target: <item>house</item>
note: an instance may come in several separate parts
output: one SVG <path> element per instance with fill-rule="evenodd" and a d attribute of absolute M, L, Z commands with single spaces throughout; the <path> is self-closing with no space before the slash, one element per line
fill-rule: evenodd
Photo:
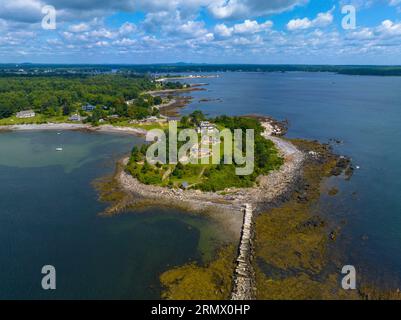
<path fill-rule="evenodd" d="M 144 119 L 138 120 L 132 120 L 131 119 L 130 124 L 149 124 L 161 122 L 165 122 L 168 120 L 164 118 L 159 118 L 155 116 L 151 116 L 149 117 Z"/>
<path fill-rule="evenodd" d="M 82 121 L 82 117 L 78 114 L 75 114 L 69 117 L 70 122 L 71 121 Z"/>
<path fill-rule="evenodd" d="M 82 105 L 82 110 L 85 111 L 93 111 L 96 107 L 90 104 L 88 104 L 83 106 Z"/>
<path fill-rule="evenodd" d="M 212 133 L 216 131 L 216 126 L 208 121 L 202 121 L 197 129 L 198 133 L 204 134 L 208 134 Z"/>
<path fill-rule="evenodd" d="M 203 135 L 201 139 L 201 144 L 206 145 L 215 145 L 220 143 L 220 141 L 218 137 L 216 137 L 209 135 Z"/>
<path fill-rule="evenodd" d="M 131 105 L 135 103 L 136 99 L 132 99 L 127 101 L 126 102 L 127 105 Z"/>
<path fill-rule="evenodd" d="M 203 148 L 198 144 L 196 144 L 191 147 L 190 154 L 191 158 L 199 159 L 208 157 L 212 156 L 212 151 L 208 148 Z"/>
<path fill-rule="evenodd" d="M 25 111 L 21 111 L 16 114 L 16 117 L 19 118 L 30 118 L 35 117 L 36 114 L 35 113 L 33 110 L 23 110 Z"/>
<path fill-rule="evenodd" d="M 151 123 L 159 121 L 159 120 L 158 118 L 154 116 L 151 116 L 147 118 L 146 117 L 145 122 L 149 122 Z"/>

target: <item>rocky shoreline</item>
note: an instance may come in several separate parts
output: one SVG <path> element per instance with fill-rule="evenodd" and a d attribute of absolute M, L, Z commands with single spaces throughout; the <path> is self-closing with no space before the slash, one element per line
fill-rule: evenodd
<path fill-rule="evenodd" d="M 120 173 L 118 179 L 123 189 L 127 192 L 146 199 L 152 199 L 171 204 L 172 202 L 183 203 L 187 207 L 194 211 L 200 211 L 222 209 L 226 210 L 241 211 L 245 203 L 251 204 L 256 212 L 265 210 L 267 206 L 277 205 L 277 201 L 281 201 L 285 199 L 287 194 L 290 193 L 301 172 L 304 159 L 304 154 L 300 151 L 290 142 L 278 137 L 271 136 L 268 129 L 264 135 L 265 138 L 273 141 L 281 154 L 284 158 L 285 162 L 279 170 L 273 172 L 266 176 L 258 177 L 257 186 L 250 188 L 230 188 L 223 191 L 225 192 L 203 192 L 199 190 L 193 190 L 171 189 L 164 187 L 143 184 L 123 170 Z M 269 127 L 269 123 L 264 123 L 264 127 Z M 129 159 L 123 159 L 126 165 Z"/>
<path fill-rule="evenodd" d="M 250 188 L 233 188 L 227 189 L 222 192 L 203 192 L 199 190 L 192 190 L 172 189 L 164 187 L 143 184 L 133 177 L 123 169 L 118 170 L 114 178 L 121 189 L 129 200 L 122 206 L 112 206 L 108 214 L 113 214 L 115 210 L 119 211 L 122 207 L 137 206 L 162 206 L 173 207 L 202 214 L 207 214 L 224 222 L 234 234 L 236 239 L 240 238 L 243 225 L 245 203 L 251 205 L 255 214 L 262 212 L 269 208 L 274 207 L 288 199 L 293 191 L 297 189 L 298 182 L 302 174 L 302 166 L 306 155 L 296 148 L 292 143 L 281 138 L 272 136 L 269 122 L 262 123 L 266 129 L 264 137 L 273 141 L 284 158 L 285 162 L 280 169 L 269 174 L 270 175 L 258 177 L 257 186 Z M 122 168 L 127 164 L 129 159 L 122 159 Z"/>

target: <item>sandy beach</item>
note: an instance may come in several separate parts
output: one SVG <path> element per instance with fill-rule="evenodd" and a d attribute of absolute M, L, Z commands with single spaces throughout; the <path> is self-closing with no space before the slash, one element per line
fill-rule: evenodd
<path fill-rule="evenodd" d="M 72 130 L 87 130 L 95 132 L 127 133 L 141 136 L 146 135 L 146 130 L 138 128 L 127 127 L 107 125 L 93 126 L 89 124 L 84 124 L 76 123 L 78 124 L 70 123 L 49 123 L 45 124 L 32 124 L 12 125 L 0 126 L 0 131 L 34 131 L 53 130 L 57 131 Z"/>

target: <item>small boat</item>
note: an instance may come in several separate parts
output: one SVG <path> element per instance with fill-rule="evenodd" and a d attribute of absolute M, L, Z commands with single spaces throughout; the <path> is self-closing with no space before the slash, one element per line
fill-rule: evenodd
<path fill-rule="evenodd" d="M 63 151 L 63 148 L 59 147 L 60 148 L 56 148 L 56 151 Z"/>

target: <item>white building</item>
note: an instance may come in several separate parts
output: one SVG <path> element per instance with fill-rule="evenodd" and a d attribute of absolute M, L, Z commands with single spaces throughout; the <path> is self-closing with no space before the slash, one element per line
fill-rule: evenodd
<path fill-rule="evenodd" d="M 220 143 L 220 139 L 217 137 L 210 135 L 203 135 L 201 139 L 201 144 L 204 145 L 216 145 L 216 144 Z"/>
<path fill-rule="evenodd" d="M 196 144 L 192 146 L 190 152 L 190 157 L 192 158 L 199 159 L 209 157 L 213 156 L 212 155 L 212 151 L 208 148 L 203 148 L 198 144 Z"/>
<path fill-rule="evenodd" d="M 216 126 L 208 121 L 202 121 L 197 129 L 198 133 L 205 134 L 210 134 L 215 132 L 216 130 Z"/>
<path fill-rule="evenodd" d="M 21 111 L 16 114 L 16 117 L 19 118 L 30 118 L 35 117 L 36 113 L 32 110 L 23 110 L 25 111 Z"/>
<path fill-rule="evenodd" d="M 82 119 L 82 118 L 79 114 L 75 114 L 69 117 L 70 122 L 71 121 L 81 121 Z"/>

